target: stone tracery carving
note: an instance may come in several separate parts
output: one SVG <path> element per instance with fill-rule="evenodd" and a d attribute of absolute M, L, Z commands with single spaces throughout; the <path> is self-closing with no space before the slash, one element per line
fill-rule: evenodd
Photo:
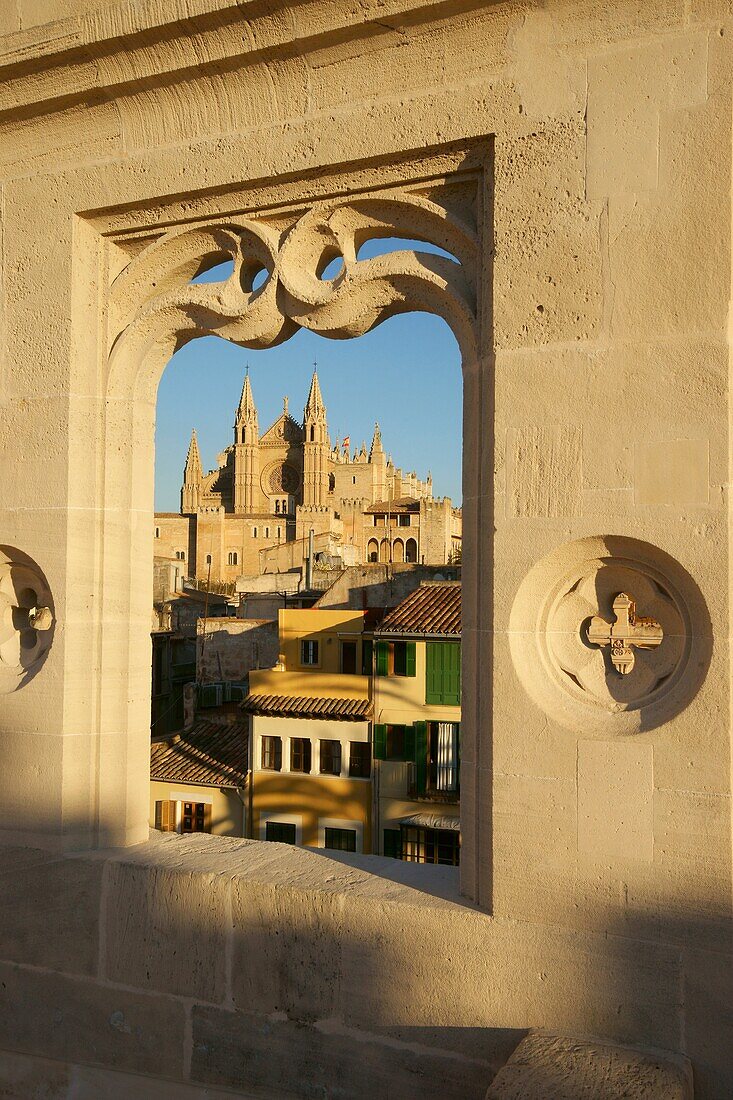
<path fill-rule="evenodd" d="M 214 334 L 253 348 L 269 347 L 288 339 L 300 326 L 336 339 L 361 335 L 392 314 L 419 309 L 443 316 L 453 329 L 467 359 L 475 353 L 477 234 L 432 200 L 410 192 L 391 192 L 386 195 L 317 202 L 281 230 L 266 222 L 245 218 L 229 223 L 171 230 L 148 247 L 129 263 L 113 283 L 110 312 L 113 355 L 132 342 L 136 354 L 143 354 L 162 339 L 173 339 L 175 347 L 198 335 Z M 360 247 L 369 238 L 394 236 L 428 240 L 448 251 L 456 259 L 405 248 L 371 259 L 356 259 Z M 231 276 L 222 283 L 190 283 L 199 272 L 229 258 L 235 262 Z M 334 279 L 324 280 L 320 274 L 337 255 L 343 258 L 343 269 Z M 265 268 L 269 276 L 254 290 L 255 276 Z"/>
<path fill-rule="evenodd" d="M 23 555 L 8 547 L 0 549 L 0 692 L 7 693 L 21 688 L 44 660 L 52 641 L 54 621 L 51 594 L 40 570 Z"/>

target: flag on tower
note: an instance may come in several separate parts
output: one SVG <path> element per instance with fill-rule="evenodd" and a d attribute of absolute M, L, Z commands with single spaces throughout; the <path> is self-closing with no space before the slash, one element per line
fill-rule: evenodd
<path fill-rule="evenodd" d="M 343 450 L 348 450 L 350 446 L 350 436 L 346 436 L 343 440 L 342 445 Z"/>

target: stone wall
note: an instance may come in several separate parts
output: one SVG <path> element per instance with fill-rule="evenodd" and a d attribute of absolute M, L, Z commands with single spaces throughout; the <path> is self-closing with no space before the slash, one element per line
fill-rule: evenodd
<path fill-rule="evenodd" d="M 155 397 L 161 373 L 176 347 L 208 332 L 254 347 L 272 346 L 301 326 L 336 339 L 357 336 L 396 312 L 430 309 L 450 324 L 464 359 L 462 889 L 494 917 L 469 915 L 486 937 L 458 931 L 446 982 L 426 984 L 449 1029 L 565 1024 L 684 1051 L 692 1057 L 698 1096 L 730 1095 L 730 573 L 731 7 L 729 0 L 430 2 L 265 5 L 199 0 L 131 4 L 84 0 L 0 2 L 0 245 L 2 260 L 0 335 L 0 570 L 8 638 L 0 655 L 0 834 L 6 843 L 59 850 L 140 844 L 147 837 Z M 135 1072 L 179 1073 L 157 1028 L 166 1009 L 168 1035 L 186 1035 L 186 1000 L 147 1002 L 129 1033 L 124 997 L 97 1047 L 87 1046 L 86 982 L 31 969 L 16 973 L 13 1000 L 34 1006 L 31 1024 L 7 1009 L 0 1049 L 111 1064 L 119 1041 L 135 1044 Z M 372 962 L 389 1022 L 422 1029 L 414 932 L 407 971 L 391 966 L 382 906 L 366 904 L 353 925 L 365 945 L 381 937 L 376 955 L 352 941 L 341 989 L 349 1021 L 368 1005 Z M 396 251 L 367 269 L 354 257 L 368 236 L 426 238 L 457 259 Z M 78 902 L 62 889 L 48 910 L 69 935 L 60 965 L 92 950 L 75 923 Z M 190 1064 L 202 1067 L 225 1017 L 198 1013 Z M 203 266 L 229 255 L 239 266 L 224 288 L 190 282 Z M 615 599 L 623 591 L 638 602 L 619 647 L 630 674 L 619 673 Z M 139 940 L 126 962 L 106 960 L 106 980 L 142 981 Z M 328 284 L 317 277 L 324 249 L 344 254 L 345 278 Z M 295 1004 L 308 1001 L 304 972 L 278 961 Z M 219 943 L 216 911 L 208 906 L 202 950 Z M 261 1010 L 275 1042 L 293 1026 Z M 638 647 L 647 617 L 658 627 L 657 644 Z M 269 278 L 253 297 L 247 278 L 265 267 Z M 185 901 L 166 910 L 186 928 Z M 295 900 L 282 923 L 301 929 Z M 351 886 L 341 880 L 337 905 L 348 907 Z M 76 1016 L 64 1015 L 71 981 Z"/>
<path fill-rule="evenodd" d="M 96 1100 L 99 1095 L 206 1099 L 225 1089 L 242 1098 L 289 1100 L 331 1094 L 336 1081 L 343 1100 L 482 1100 L 490 1082 L 533 1022 L 627 1041 L 642 1030 L 663 1049 L 674 1045 L 690 1011 L 678 1000 L 679 952 L 631 943 L 623 931 L 587 938 L 579 952 L 576 934 L 559 928 L 540 931 L 524 922 L 498 922 L 459 898 L 455 869 L 422 867 L 393 860 L 342 854 L 340 860 L 286 846 L 215 837 L 151 833 L 150 843 L 121 853 L 60 857 L 29 850 L 1 850 L 3 934 L 0 950 L 0 1090 L 10 1100 L 43 1095 L 46 1100 Z"/>
<path fill-rule="evenodd" d="M 237 618 L 200 618 L 197 623 L 196 678 L 198 683 L 210 683 L 226 681 L 239 682 L 246 681 L 251 669 L 272 668 L 278 660 L 278 620 L 267 622 Z"/>

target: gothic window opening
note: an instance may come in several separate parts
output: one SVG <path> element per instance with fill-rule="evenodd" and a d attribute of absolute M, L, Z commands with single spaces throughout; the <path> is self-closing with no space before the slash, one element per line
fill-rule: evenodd
<path fill-rule="evenodd" d="M 454 333 L 466 343 L 469 283 L 438 263 L 469 270 L 469 257 L 456 245 L 456 259 L 438 254 L 427 264 L 407 259 L 404 249 L 394 248 L 397 266 L 408 264 L 407 288 L 425 278 L 430 284 L 423 300 L 402 289 L 394 317 L 390 277 L 374 279 L 373 315 L 359 305 L 348 315 L 354 249 L 344 251 L 343 277 L 321 283 L 320 295 L 347 288 L 335 314 L 344 331 L 334 329 L 326 309 L 299 301 L 301 287 L 281 293 L 291 269 L 307 280 L 307 265 L 292 249 L 298 226 L 272 234 L 266 221 L 215 227 L 222 240 L 230 232 L 236 240 L 229 319 L 216 320 L 222 286 L 203 308 L 182 314 L 180 360 L 192 357 L 198 343 L 186 327 L 193 316 L 228 338 L 228 352 L 241 353 L 241 369 L 225 407 L 235 409 L 235 429 L 218 441 L 202 416 L 198 436 L 191 433 L 179 506 L 170 499 L 162 531 L 188 548 L 189 565 L 181 568 L 203 592 L 210 568 L 211 592 L 232 593 L 234 576 L 295 573 L 301 568 L 311 529 L 316 544 L 315 588 L 329 584 L 339 564 L 400 566 L 364 571 L 383 584 L 418 562 L 417 539 L 405 540 L 411 517 L 400 512 L 401 502 L 432 499 L 431 465 L 440 471 L 440 450 L 445 440 L 460 441 L 460 399 L 453 429 L 446 410 L 453 387 L 446 384 L 447 370 L 458 366 Z M 290 726 L 281 737 L 261 741 L 259 764 L 285 792 L 291 771 L 299 788 L 326 786 L 333 792 L 353 779 L 364 799 L 372 775 L 373 743 L 349 740 L 349 725 L 344 724 L 343 739 L 290 737 Z M 286 655 L 291 668 L 306 671 L 316 694 L 318 677 L 370 675 L 378 656 L 370 644 L 334 637 L 331 649 L 312 636 L 291 641 Z M 302 348 L 303 399 L 288 376 L 293 412 L 267 389 L 271 363 L 293 344 Z M 410 724 L 385 730 L 384 754 L 409 778 L 414 762 L 416 733 Z M 348 370 L 349 339 L 330 346 L 312 373 L 313 343 L 324 335 L 372 340 L 372 352 L 359 351 L 351 394 Z M 245 301 L 237 315 L 236 294 L 251 283 L 242 259 L 251 247 L 268 259 L 255 302 Z M 402 686 L 416 688 L 413 654 L 392 648 L 386 691 L 404 677 Z M 338 850 L 354 851 L 362 837 L 338 818 L 332 819 L 326 844 Z M 387 344 L 389 331 L 424 323 L 431 327 L 426 349 L 403 337 Z M 257 835 L 291 841 L 291 825 L 255 817 Z M 450 531 L 424 538 L 420 527 L 421 545 L 437 547 L 435 565 L 446 563 L 440 546 L 450 544 Z M 442 240 L 451 239 L 451 214 L 435 221 Z M 420 194 L 414 201 L 423 222 L 433 214 Z M 298 303 L 297 321 L 278 313 L 290 301 Z M 185 253 L 186 228 L 176 240 L 176 264 Z M 188 424 L 198 415 L 195 400 L 188 400 Z M 302 809 L 281 801 L 286 818 Z M 450 347 L 434 338 L 438 330 L 448 332 Z M 444 322 L 451 310 L 460 321 L 449 329 Z M 453 297 L 442 315 L 440 301 L 444 292 Z M 380 363 L 391 363 L 391 371 L 378 375 Z M 206 333 L 206 347 L 222 342 Z M 366 595 L 363 608 L 380 607 Z M 374 822 L 373 834 L 381 838 L 381 822 Z M 243 545 L 243 557 L 226 545 Z M 197 302 L 206 288 L 197 282 Z M 217 545 L 216 554 L 204 553 L 207 546 Z M 456 505 L 460 505 L 459 489 L 452 490 Z M 339 776 L 324 783 L 318 776 Z M 251 547 L 250 537 L 264 545 Z"/>

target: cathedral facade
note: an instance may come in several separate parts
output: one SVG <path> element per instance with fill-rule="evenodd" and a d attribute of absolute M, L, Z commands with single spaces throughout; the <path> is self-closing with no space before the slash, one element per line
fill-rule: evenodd
<path fill-rule="evenodd" d="M 183 476 L 180 513 L 155 513 L 155 556 L 184 560 L 187 576 L 231 584 L 237 577 L 294 569 L 302 565 L 311 530 L 317 549 L 341 558 L 346 565 L 370 561 L 443 564 L 459 557 L 461 541 L 461 515 L 448 498 L 434 499 L 430 474 L 424 481 L 397 468 L 385 452 L 378 424 L 368 451 L 365 444 L 352 453 L 348 437 L 331 445 L 325 405 L 315 369 L 301 423 L 290 415 L 286 397 L 281 415 L 261 436 L 250 378 L 247 372 L 234 422 L 234 441 L 218 456 L 216 468 L 204 473 L 195 430 L 192 434 Z"/>

